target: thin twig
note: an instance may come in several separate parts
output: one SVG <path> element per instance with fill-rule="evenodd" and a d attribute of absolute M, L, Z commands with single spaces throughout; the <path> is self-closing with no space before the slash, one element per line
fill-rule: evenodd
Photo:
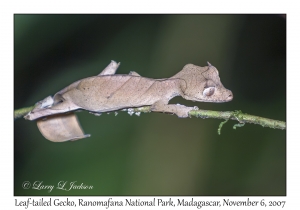
<path fill-rule="evenodd" d="M 260 125 L 264 127 L 266 127 L 285 130 L 286 128 L 286 122 L 261 117 L 247 114 L 240 111 L 223 111 L 201 110 L 194 110 L 189 112 L 189 116 L 192 117 L 199 117 L 203 119 L 207 118 L 222 119 L 228 121 L 229 119 L 238 121 L 239 123 L 234 126 L 234 128 L 243 126 L 246 123 L 251 123 Z M 28 107 L 20 109 L 14 111 L 14 119 L 17 119 L 24 116 L 34 108 L 34 106 L 30 106 L 32 107 Z M 151 106 L 145 106 L 143 107 L 126 109 L 126 111 L 147 113 L 151 112 Z M 224 123 L 224 122 L 220 124 L 219 131 Z"/>
<path fill-rule="evenodd" d="M 30 106 L 32 107 L 27 107 L 16 110 L 14 110 L 14 118 L 15 120 L 24 116 L 32 110 L 35 106 Z"/>
<path fill-rule="evenodd" d="M 242 111 L 222 111 L 202 110 L 194 110 L 189 112 L 189 116 L 192 117 L 199 117 L 203 119 L 208 118 L 220 119 L 227 120 L 235 120 L 239 122 L 239 124 L 236 124 L 234 128 L 243 126 L 244 123 L 251 123 L 260 125 L 264 127 L 267 127 L 277 129 L 282 129 L 282 130 L 286 129 L 286 122 L 261 117 L 247 114 L 246 113 L 242 113 Z M 144 106 L 146 107 L 134 108 L 133 109 L 134 112 L 151 112 L 150 106 Z"/>

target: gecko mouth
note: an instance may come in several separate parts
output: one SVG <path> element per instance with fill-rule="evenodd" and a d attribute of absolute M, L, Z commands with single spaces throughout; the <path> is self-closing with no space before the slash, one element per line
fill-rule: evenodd
<path fill-rule="evenodd" d="M 231 93 L 226 97 L 228 98 L 222 99 L 214 99 L 208 100 L 210 99 L 202 100 L 200 101 L 202 102 L 207 102 L 218 103 L 222 103 L 231 101 L 233 98 L 233 94 Z"/>
<path fill-rule="evenodd" d="M 227 101 L 231 101 L 233 98 L 233 94 L 231 94 L 233 93 L 229 94 L 226 100 Z"/>

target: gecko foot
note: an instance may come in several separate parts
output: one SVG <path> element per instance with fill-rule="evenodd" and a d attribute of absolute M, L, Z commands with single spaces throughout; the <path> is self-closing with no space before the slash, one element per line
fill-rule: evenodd
<path fill-rule="evenodd" d="M 160 102 L 156 102 L 158 103 L 154 103 L 151 108 L 151 111 L 158 112 L 163 112 L 172 113 L 176 114 L 179 118 L 187 118 L 189 116 L 188 113 L 193 110 L 197 110 L 199 108 L 197 107 L 187 107 L 183 105 L 177 104 L 164 104 Z"/>
<path fill-rule="evenodd" d="M 189 116 L 189 112 L 193 110 L 198 110 L 199 108 L 195 106 L 196 107 L 187 107 L 183 105 L 175 105 L 177 106 L 175 114 L 180 118 L 187 118 Z"/>

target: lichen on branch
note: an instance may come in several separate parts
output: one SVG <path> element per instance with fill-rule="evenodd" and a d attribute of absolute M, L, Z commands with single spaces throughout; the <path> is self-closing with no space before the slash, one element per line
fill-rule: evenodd
<path fill-rule="evenodd" d="M 238 124 L 234 125 L 234 128 L 243 126 L 246 123 L 250 123 L 260 125 L 264 127 L 269 127 L 269 128 L 285 130 L 286 128 L 286 122 L 261 117 L 247 114 L 242 112 L 243 111 L 222 111 L 202 110 L 193 110 L 189 112 L 189 117 L 195 117 L 204 119 L 208 118 L 221 119 L 225 120 L 225 122 L 222 122 L 219 127 L 218 131 L 220 134 L 221 127 L 229 120 L 235 120 L 239 122 Z M 14 111 L 14 119 L 16 119 L 20 118 L 24 116 L 32 110 L 35 106 L 31 106 L 31 107 L 22 108 Z M 130 112 L 137 113 L 147 113 L 151 112 L 151 106 L 145 106 L 141 107 L 135 108 L 130 108 Z"/>

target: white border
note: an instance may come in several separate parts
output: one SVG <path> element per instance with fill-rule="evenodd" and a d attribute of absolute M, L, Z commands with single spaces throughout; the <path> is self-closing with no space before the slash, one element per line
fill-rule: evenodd
<path fill-rule="evenodd" d="M 259 1 L 255 0 L 243 2 L 237 0 L 217 1 L 213 0 L 207 1 L 192 1 L 188 0 L 182 1 L 159 1 L 155 0 L 149 1 L 117 1 L 113 0 L 107 1 L 91 1 L 87 0 L 83 1 L 66 1 L 58 0 L 46 1 L 29 0 L 25 1 L 6 1 L 1 3 L 1 40 L 1 69 L 0 73 L 1 83 L 0 87 L 2 99 L 1 106 L 2 113 L 1 120 L 1 166 L 1 198 L 0 206 L 19 208 L 14 206 L 15 199 L 20 199 L 24 200 L 29 197 L 13 197 L 13 121 L 11 112 L 13 105 L 13 14 L 16 13 L 140 13 L 170 13 L 174 14 L 191 13 L 199 14 L 202 13 L 267 13 L 287 13 L 287 97 L 287 158 L 288 162 L 287 167 L 287 197 L 267 197 L 264 199 L 287 200 L 286 209 L 294 209 L 298 206 L 299 194 L 299 179 L 300 175 L 299 171 L 299 154 L 300 150 L 298 132 L 297 109 L 300 105 L 298 99 L 299 95 L 299 48 L 300 50 L 299 39 L 299 11 L 296 3 L 284 1 Z M 224 197 L 197 197 L 201 200 L 222 200 Z M 225 197 L 235 200 L 242 200 L 248 197 Z M 84 197 L 84 199 L 99 200 L 99 197 Z M 263 197 L 249 197 L 252 199 L 263 199 Z M 69 198 L 75 201 L 78 197 Z M 117 198 L 124 199 L 129 197 L 118 197 Z M 194 206 L 189 209 L 196 209 Z M 62 199 L 67 197 L 58 197 Z M 102 200 L 107 197 L 101 197 Z"/>

